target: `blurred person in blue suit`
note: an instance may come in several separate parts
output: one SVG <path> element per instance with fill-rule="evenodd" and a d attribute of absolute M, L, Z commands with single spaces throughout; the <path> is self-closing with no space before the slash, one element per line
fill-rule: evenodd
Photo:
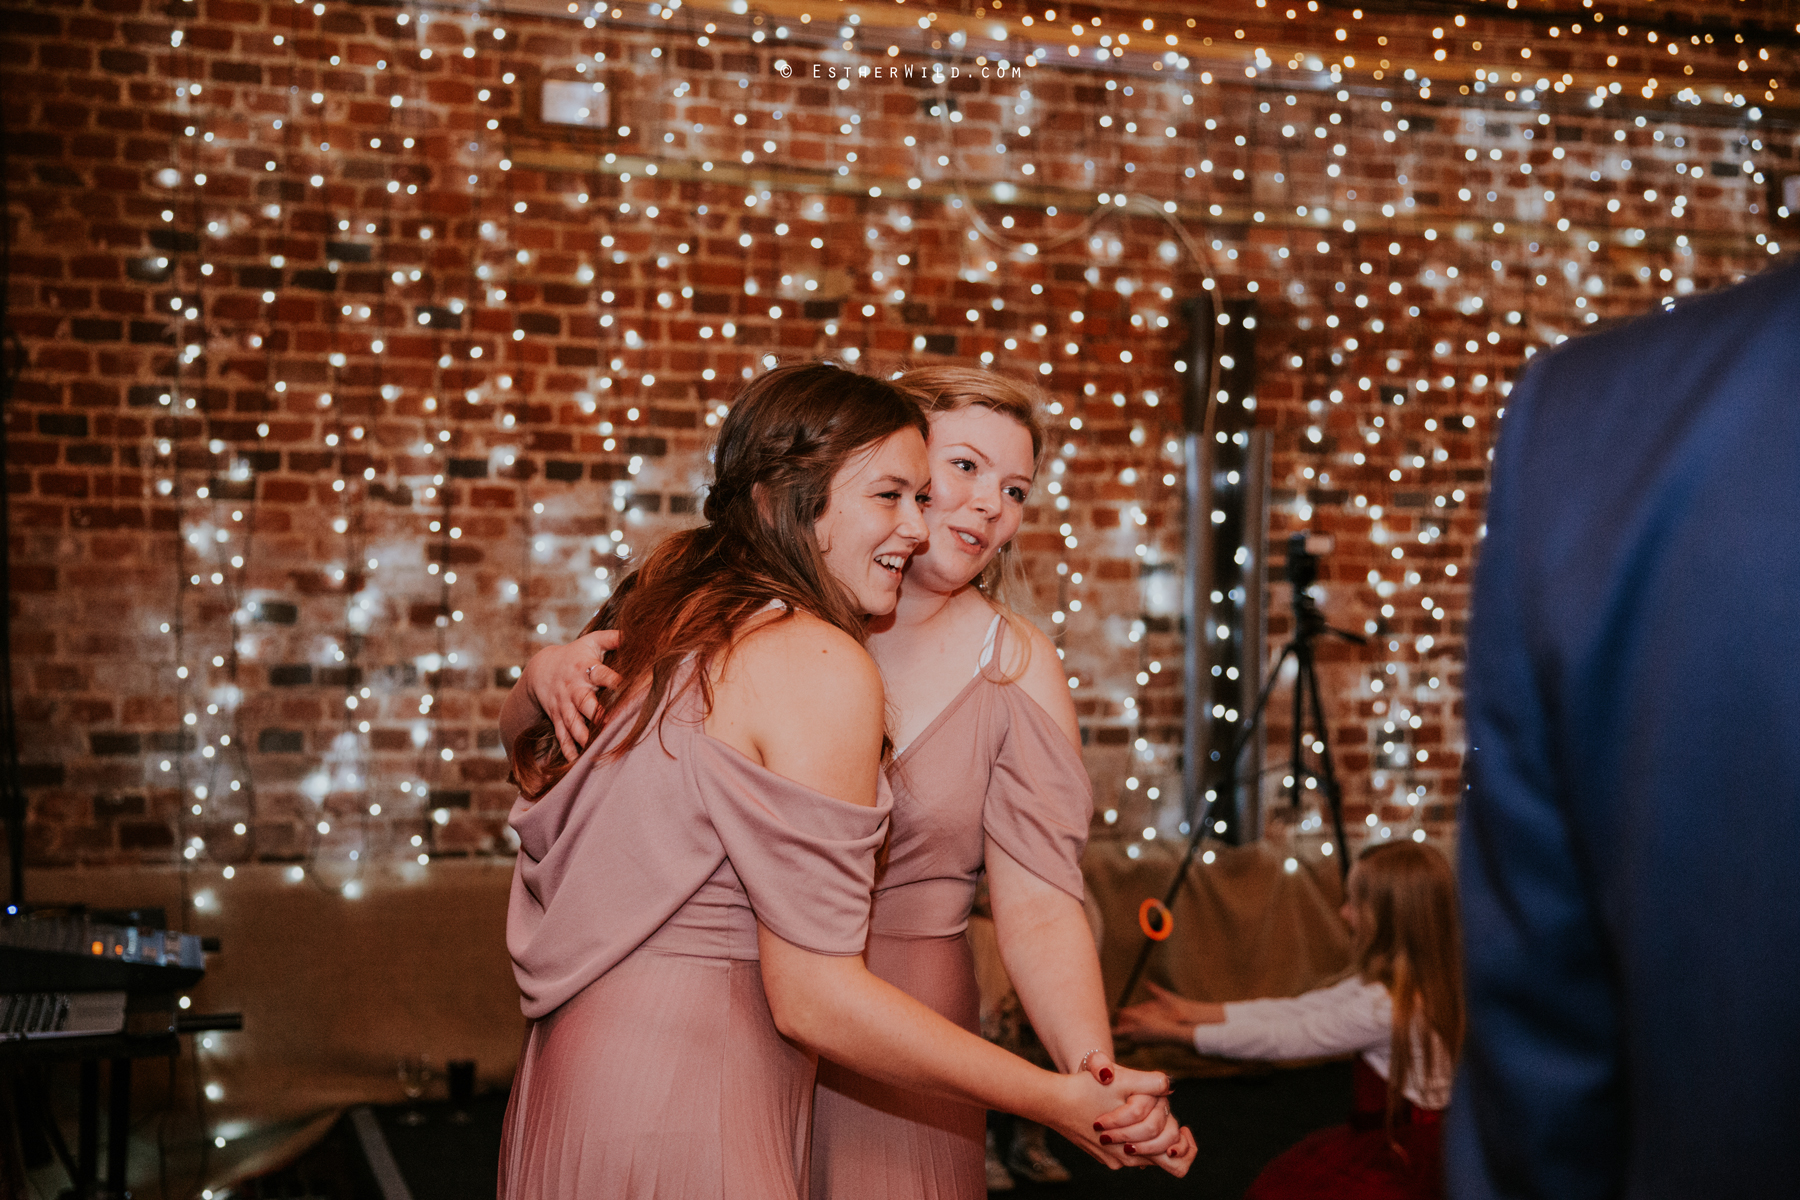
<path fill-rule="evenodd" d="M 1459 847 L 1470 1028 L 1446 1126 L 1449 1194 L 1461 1198 L 1753 1198 L 1800 1195 L 1800 267 L 1789 266 L 1554 350 L 1534 363 L 1511 398 L 1498 448 L 1470 631 L 1466 677 L 1470 772 Z"/>

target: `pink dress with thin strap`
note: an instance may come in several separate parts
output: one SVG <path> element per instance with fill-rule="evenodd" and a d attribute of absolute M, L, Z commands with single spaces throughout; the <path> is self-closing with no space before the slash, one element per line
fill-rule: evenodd
<path fill-rule="evenodd" d="M 994 666 L 985 664 L 929 726 L 895 757 L 887 772 L 893 795 L 892 829 L 885 865 L 877 882 L 866 955 L 870 970 L 971 1032 L 979 1032 L 978 995 L 966 930 L 988 837 L 1029 870 L 1079 901 L 1083 890 L 1079 864 L 1092 809 L 1092 790 L 1079 754 L 1052 718 L 1018 686 L 1001 682 Z M 814 1111 L 812 1200 L 978 1200 L 985 1195 L 983 1110 L 879 1083 L 831 1062 L 821 1062 Z M 983 654 L 983 664 L 1003 662 L 999 654 Z"/>
<path fill-rule="evenodd" d="M 698 688 L 667 705 L 667 718 L 621 756 L 602 758 L 633 725 L 634 710 L 622 711 L 599 733 L 566 776 L 538 802 L 517 801 L 510 820 L 520 839 L 506 934 L 529 1025 L 504 1124 L 498 1191 L 499 1200 L 569 1200 L 585 1197 L 703 1200 L 800 1200 L 807 1196 L 809 1131 L 816 1059 L 778 1035 L 761 985 L 756 928 L 759 919 L 787 941 L 821 953 L 850 956 L 864 947 L 876 858 L 892 803 L 884 784 L 874 809 L 836 800 L 775 774 L 703 731 Z"/>

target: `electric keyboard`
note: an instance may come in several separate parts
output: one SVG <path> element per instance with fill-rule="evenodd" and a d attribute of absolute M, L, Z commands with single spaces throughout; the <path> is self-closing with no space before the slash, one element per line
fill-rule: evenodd
<path fill-rule="evenodd" d="M 205 972 L 201 937 L 159 929 L 96 922 L 84 916 L 12 918 L 0 923 L 0 991 L 15 993 L 122 991 L 127 993 L 179 991 L 197 984 Z"/>
<path fill-rule="evenodd" d="M 0 995 L 0 1040 L 19 1040 L 73 1038 L 121 1033 L 125 1026 L 127 993 L 120 991 L 66 993 L 38 992 Z"/>
<path fill-rule="evenodd" d="M 197 985 L 205 974 L 204 953 L 218 950 L 217 940 L 164 930 L 162 911 L 153 909 L 89 914 L 79 909 L 0 920 L 0 1077 L 25 1061 L 49 1069 L 62 1062 L 75 1063 L 79 1078 L 79 1149 L 73 1156 L 61 1147 L 60 1133 L 53 1140 L 75 1185 L 73 1195 L 126 1197 L 133 1058 L 174 1056 L 182 1035 L 203 1030 L 241 1030 L 243 1018 L 238 1013 L 187 1014 L 176 994 Z M 100 1062 L 108 1061 L 106 1188 L 99 1191 Z M 45 1100 L 35 1108 L 39 1121 L 50 1108 Z M 22 1112 L 34 1115 L 34 1105 L 28 1100 Z"/>

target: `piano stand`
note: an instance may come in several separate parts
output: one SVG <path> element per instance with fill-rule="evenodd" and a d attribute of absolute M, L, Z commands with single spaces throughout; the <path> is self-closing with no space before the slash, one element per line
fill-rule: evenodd
<path fill-rule="evenodd" d="M 204 954 L 219 949 L 216 939 L 170 931 L 160 908 L 89 913 L 83 906 L 56 911 L 46 909 L 0 919 L 0 989 L 13 999 L 0 1040 L 0 1073 L 61 1061 L 78 1062 L 78 1146 L 73 1163 L 45 1105 L 46 1138 L 71 1174 L 75 1200 L 127 1200 L 132 1061 L 139 1058 L 179 1056 L 181 1035 L 206 1030 L 241 1030 L 242 1014 L 183 1015 L 176 996 L 205 977 Z M 72 1002 L 49 1011 L 40 1006 L 45 995 L 125 993 L 123 1028 L 119 1026 L 116 1002 L 102 1020 L 90 1007 L 79 1022 L 64 1027 L 73 1010 Z M 107 1103 L 108 1142 L 104 1192 L 99 1179 L 100 1060 L 110 1062 Z M 83 1032 L 105 1028 L 115 1032 Z"/>
<path fill-rule="evenodd" d="M 77 1200 L 129 1200 L 127 1173 L 130 1129 L 132 1056 L 120 1055 L 109 1059 L 107 1124 L 106 1185 L 104 1194 L 97 1189 L 96 1169 L 98 1165 L 99 1058 L 83 1058 L 79 1066 L 79 1130 L 74 1193 Z"/>
<path fill-rule="evenodd" d="M 79 1107 L 75 1189 L 77 1200 L 87 1200 L 95 1194 L 95 1170 L 98 1154 L 99 1125 L 98 1116 L 99 1060 L 94 1058 L 83 1058 L 79 1065 Z M 54 1120 L 52 1115 L 46 1113 L 47 1119 Z"/>
<path fill-rule="evenodd" d="M 241 1030 L 241 1013 L 180 1015 L 155 1032 L 134 1032 L 130 1026 L 120 1034 L 43 1041 L 0 1041 L 0 1068 L 13 1064 L 78 1061 L 78 1132 L 73 1175 L 73 1200 L 129 1200 L 128 1168 L 133 1060 L 141 1058 L 175 1058 L 180 1053 L 180 1036 L 211 1030 Z M 108 1061 L 106 1109 L 107 1140 L 104 1187 L 100 1175 L 100 1061 Z M 53 1144 L 60 1143 L 60 1135 L 52 1135 Z M 44 1120 L 53 1120 L 46 1110 Z"/>
<path fill-rule="evenodd" d="M 122 1199 L 129 1196 L 127 1172 L 130 1126 L 132 1060 L 128 1057 L 117 1057 L 110 1060 L 109 1075 L 108 1137 L 106 1183 L 110 1195 Z"/>

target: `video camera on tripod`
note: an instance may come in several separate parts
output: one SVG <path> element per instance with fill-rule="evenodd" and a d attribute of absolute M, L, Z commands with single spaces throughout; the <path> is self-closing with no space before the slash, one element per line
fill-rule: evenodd
<path fill-rule="evenodd" d="M 1304 530 L 1289 534 L 1285 576 L 1286 580 L 1295 590 L 1294 600 L 1297 604 L 1303 599 L 1310 602 L 1310 596 L 1304 593 L 1317 581 L 1319 558 L 1307 546 L 1312 535 Z"/>

